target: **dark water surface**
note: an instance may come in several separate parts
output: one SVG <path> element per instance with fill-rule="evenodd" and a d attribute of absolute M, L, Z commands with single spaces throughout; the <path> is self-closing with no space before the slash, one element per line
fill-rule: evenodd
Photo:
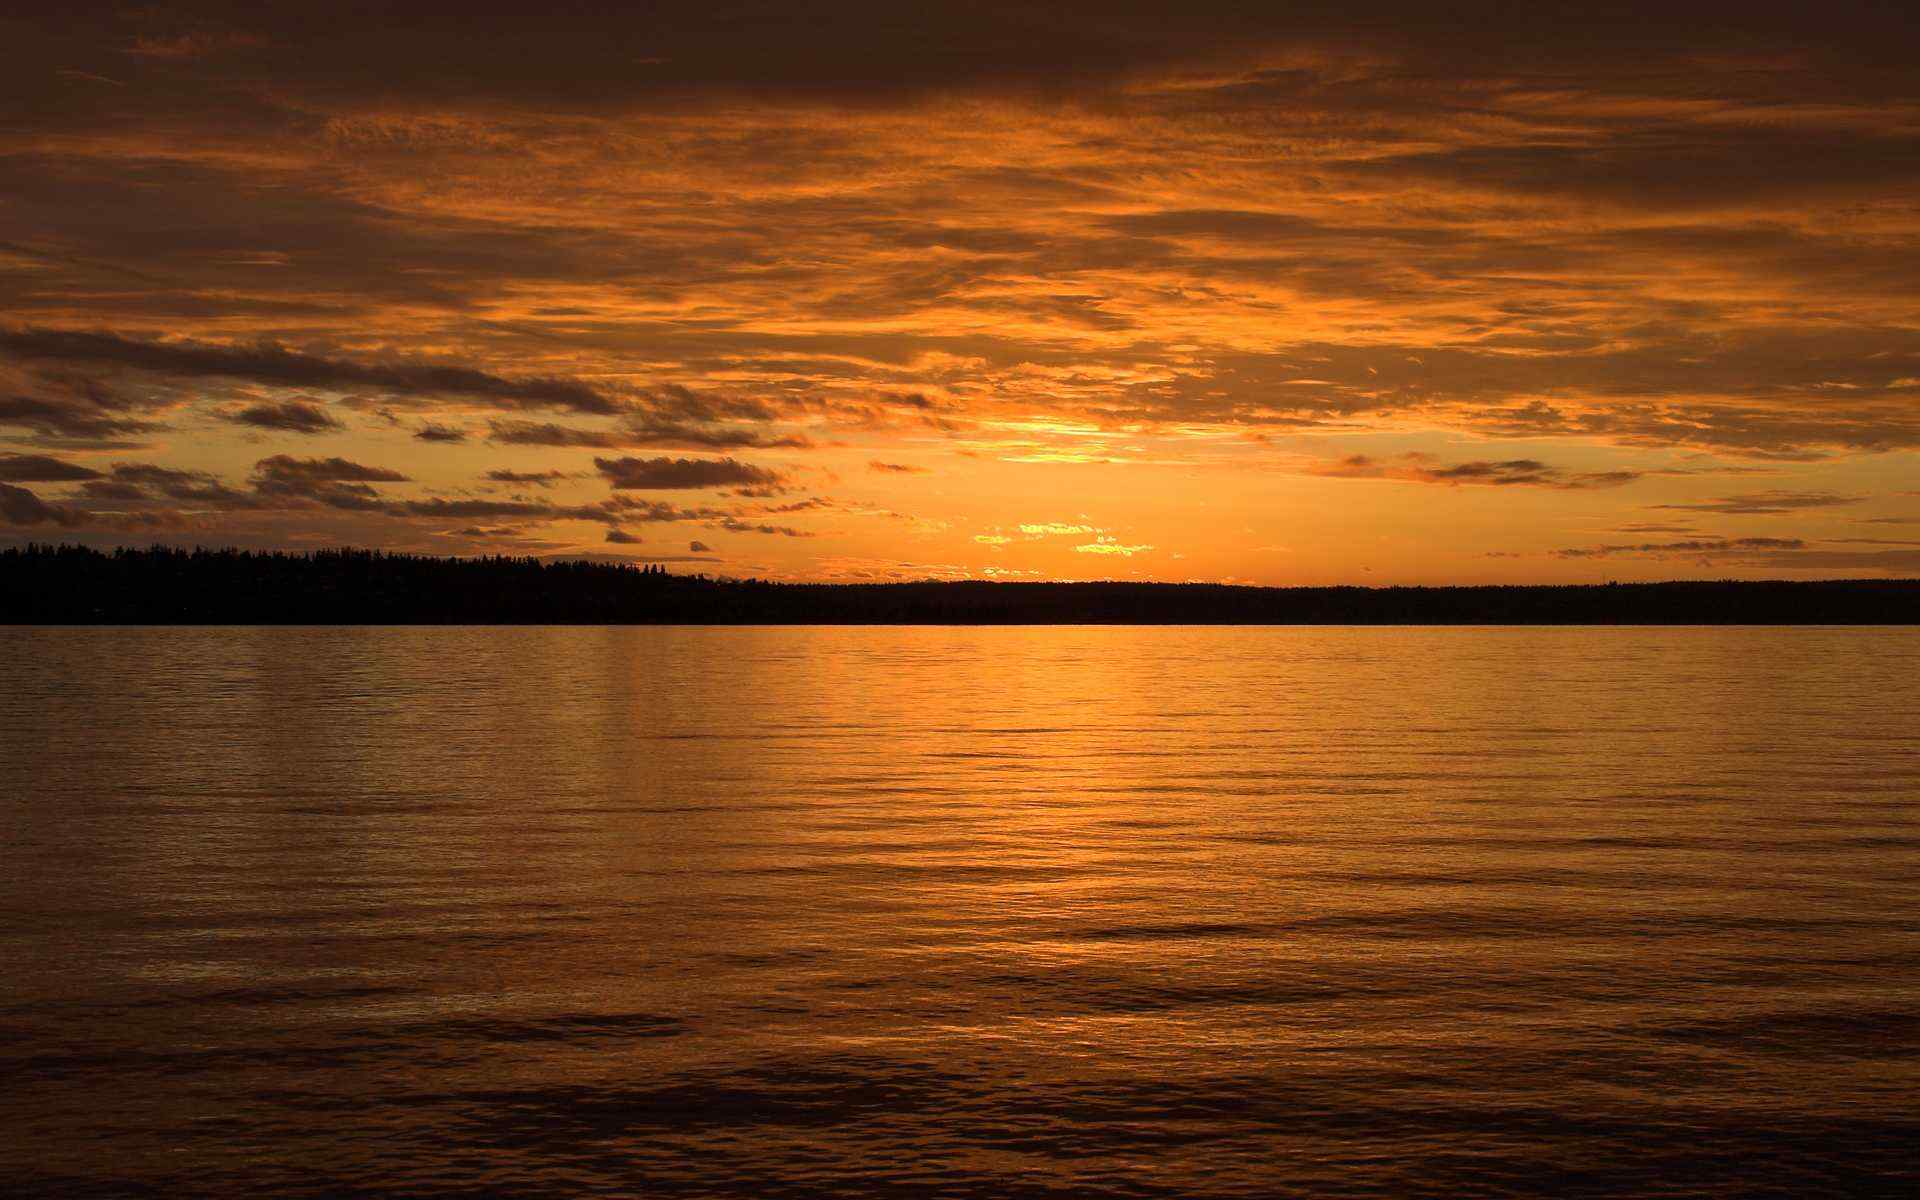
<path fill-rule="evenodd" d="M 1133 1196 L 1916 1195 L 1920 1174 L 1920 631 L 1809 629 L 586 629 L 0 630 L 0 1190 L 16 1194 L 319 1195 Z"/>

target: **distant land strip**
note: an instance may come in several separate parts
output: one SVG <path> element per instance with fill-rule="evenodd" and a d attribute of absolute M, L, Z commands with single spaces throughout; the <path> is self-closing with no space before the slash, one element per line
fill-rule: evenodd
<path fill-rule="evenodd" d="M 1582 585 L 1419 587 L 1264 587 L 1193 583 L 1086 582 L 1082 583 L 936 582 L 825 584 L 718 579 L 609 563 L 511 557 L 443 558 L 358 550 L 327 550 L 297 554 L 233 550 L 123 549 L 106 552 L 75 546 L 32 545 L 0 551 L 0 624 L 1184 624 L 1541 625 L 1570 624 L 1920 624 L 1920 580 L 1708 581 Z"/>

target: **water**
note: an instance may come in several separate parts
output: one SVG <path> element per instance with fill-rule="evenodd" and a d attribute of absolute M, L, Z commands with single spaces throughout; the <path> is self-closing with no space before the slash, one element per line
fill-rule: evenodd
<path fill-rule="evenodd" d="M 0 630 L 0 1190 L 26 1195 L 1091 1196 L 1910 1195 L 1920 1178 L 1920 631 L 1805 629 L 836 629 Z"/>

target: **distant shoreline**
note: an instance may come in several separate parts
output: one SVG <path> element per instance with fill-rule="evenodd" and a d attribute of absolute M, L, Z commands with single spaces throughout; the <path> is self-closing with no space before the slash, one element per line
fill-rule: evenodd
<path fill-rule="evenodd" d="M 103 552 L 80 547 L 39 545 L 0 551 L 0 623 L 19 625 L 454 625 L 479 624 L 902 625 L 1920 625 L 1920 579 L 1812 581 L 1682 581 L 1655 583 L 1432 587 L 1260 587 L 1210 584 L 954 582 L 816 584 L 721 580 L 599 562 L 510 558 L 456 559 L 348 550 L 300 554 L 154 549 Z"/>

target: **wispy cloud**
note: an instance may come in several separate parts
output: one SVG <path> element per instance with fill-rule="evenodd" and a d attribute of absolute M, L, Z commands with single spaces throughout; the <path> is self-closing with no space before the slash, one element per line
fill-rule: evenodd
<path fill-rule="evenodd" d="M 1708 559 L 1760 551 L 1798 551 L 1806 548 L 1807 543 L 1798 538 L 1743 537 L 1730 539 L 1695 539 L 1655 543 L 1613 544 L 1555 550 L 1554 556 L 1565 559 L 1596 558 L 1635 555 Z"/>
<path fill-rule="evenodd" d="M 1824 492 L 1803 492 L 1775 490 L 1724 497 L 1701 502 L 1673 503 L 1648 506 L 1652 508 L 1734 515 L 1779 515 L 1796 513 L 1808 510 L 1831 508 L 1859 503 L 1864 497 Z"/>
<path fill-rule="evenodd" d="M 623 457 L 618 459 L 594 458 L 595 467 L 615 489 L 661 490 L 711 489 L 732 486 L 760 487 L 777 486 L 785 482 L 787 476 L 779 471 L 746 463 L 730 458 L 711 460 L 663 457 L 647 459 Z"/>
<path fill-rule="evenodd" d="M 341 423 L 321 407 L 300 401 L 290 400 L 252 404 L 231 414 L 226 418 L 237 423 L 275 431 L 302 434 L 318 434 L 335 432 L 342 428 Z"/>
<path fill-rule="evenodd" d="M 1380 479 L 1431 484 L 1541 487 L 1571 490 L 1620 487 L 1643 477 L 1639 471 L 1568 472 L 1534 459 L 1463 462 L 1449 465 L 1437 463 L 1428 455 L 1415 452 L 1385 463 L 1364 455 L 1354 455 L 1332 462 L 1310 466 L 1309 473 L 1326 477 Z"/>

